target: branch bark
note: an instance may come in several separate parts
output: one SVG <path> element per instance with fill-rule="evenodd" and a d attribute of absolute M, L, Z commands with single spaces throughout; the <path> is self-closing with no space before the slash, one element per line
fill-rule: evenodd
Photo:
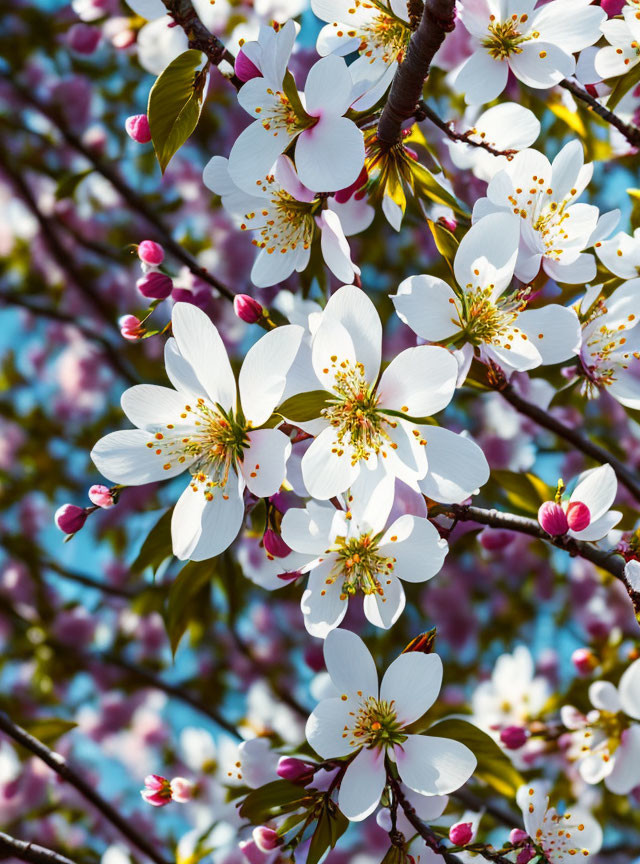
<path fill-rule="evenodd" d="M 403 123 L 414 115 L 418 104 L 421 99 L 424 82 L 429 74 L 431 63 L 447 34 L 455 28 L 455 0 L 425 0 L 423 12 L 419 25 L 411 37 L 405 58 L 395 74 L 386 104 L 383 110 L 378 126 L 377 137 L 380 143 L 390 149 L 400 141 Z"/>
<path fill-rule="evenodd" d="M 72 860 L 52 850 L 27 841 L 23 841 L 12 837 L 4 832 L 0 832 L 0 853 L 6 853 L 6 856 L 14 857 L 30 864 L 76 864 Z M 0 857 L 4 857 L 4 854 L 0 854 Z"/>
<path fill-rule="evenodd" d="M 586 103 L 592 111 L 619 131 L 627 140 L 634 147 L 640 148 L 640 128 L 631 124 L 625 122 L 613 112 L 601 104 L 577 83 L 565 79 L 558 84 L 571 93 L 576 98 Z"/>
<path fill-rule="evenodd" d="M 59 776 L 71 785 L 116 828 L 131 844 L 137 848 L 156 864 L 171 864 L 170 860 L 157 851 L 145 836 L 144 836 L 107 801 L 97 792 L 94 786 L 88 782 L 73 768 L 69 765 L 63 756 L 53 751 L 25 730 L 13 722 L 6 713 L 0 711 L 0 730 L 46 764 Z"/>

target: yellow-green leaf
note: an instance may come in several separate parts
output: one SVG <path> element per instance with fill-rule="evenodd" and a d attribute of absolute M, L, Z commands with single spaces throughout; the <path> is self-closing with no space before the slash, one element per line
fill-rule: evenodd
<path fill-rule="evenodd" d="M 640 83 L 640 64 L 638 64 L 622 76 L 619 77 L 607 101 L 606 108 L 613 111 L 622 99 L 636 84 Z"/>
<path fill-rule="evenodd" d="M 322 409 L 327 407 L 329 403 L 329 394 L 323 390 L 317 390 L 298 394 L 288 399 L 277 409 L 277 413 L 293 423 L 302 422 L 306 422 L 320 417 Z"/>

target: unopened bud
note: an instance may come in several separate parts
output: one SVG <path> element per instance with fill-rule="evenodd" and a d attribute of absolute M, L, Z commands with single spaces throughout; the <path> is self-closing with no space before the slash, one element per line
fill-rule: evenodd
<path fill-rule="evenodd" d="M 262 74 L 258 68 L 247 56 L 240 48 L 236 56 L 234 67 L 236 75 L 242 82 L 246 82 L 254 78 L 262 77 Z"/>
<path fill-rule="evenodd" d="M 568 505 L 566 516 L 569 529 L 576 531 L 581 531 L 588 527 L 591 521 L 591 516 L 589 508 L 583 502 L 573 502 Z"/>
<path fill-rule="evenodd" d="M 443 216 L 438 219 L 438 222 L 451 232 L 454 233 L 457 228 L 457 222 L 455 219 Z"/>
<path fill-rule="evenodd" d="M 525 842 L 530 838 L 526 831 L 518 828 L 515 828 L 510 831 L 509 840 L 512 845 L 519 845 Z"/>
<path fill-rule="evenodd" d="M 267 529 L 264 534 L 263 539 L 264 548 L 267 554 L 275 558 L 286 558 L 292 551 L 282 538 L 281 535 L 271 529 Z"/>
<path fill-rule="evenodd" d="M 120 318 L 118 322 L 121 335 L 126 339 L 130 341 L 135 341 L 139 339 L 142 333 L 142 325 L 139 319 L 133 315 L 125 315 Z"/>
<path fill-rule="evenodd" d="M 150 271 L 136 281 L 136 286 L 143 296 L 150 299 L 166 299 L 171 293 L 173 287 L 173 283 L 170 277 L 157 271 Z"/>
<path fill-rule="evenodd" d="M 625 5 L 625 0 L 601 0 L 601 6 L 608 16 L 611 17 L 621 14 L 622 11 Z"/>
<path fill-rule="evenodd" d="M 505 548 L 513 542 L 515 537 L 514 533 L 506 530 L 492 528 L 486 527 L 478 536 L 478 540 L 483 548 L 489 551 L 497 551 Z"/>
<path fill-rule="evenodd" d="M 110 489 L 103 485 L 98 484 L 90 487 L 88 493 L 88 497 L 95 506 L 105 509 L 107 509 L 115 505 L 115 501 L 113 495 Z"/>
<path fill-rule="evenodd" d="M 57 527 L 66 534 L 74 534 L 84 526 L 88 513 L 86 509 L 70 503 L 62 505 L 56 512 L 54 517 Z"/>
<path fill-rule="evenodd" d="M 151 136 L 148 118 L 146 114 L 140 114 L 128 117 L 125 122 L 125 129 L 128 135 L 135 141 L 141 144 L 151 142 Z"/>
<path fill-rule="evenodd" d="M 79 54 L 90 55 L 95 51 L 101 39 L 101 32 L 99 28 L 91 26 L 81 22 L 77 22 L 67 32 L 66 37 L 67 43 L 71 50 Z"/>
<path fill-rule="evenodd" d="M 158 807 L 167 805 L 172 800 L 171 787 L 169 781 L 160 775 L 151 774 L 145 777 L 144 783 L 145 787 L 140 793 L 142 798 L 151 805 Z"/>
<path fill-rule="evenodd" d="M 233 305 L 236 315 L 243 321 L 247 323 L 255 323 L 261 319 L 264 313 L 263 308 L 260 303 L 248 295 L 244 294 L 239 294 L 234 297 Z"/>
<path fill-rule="evenodd" d="M 162 246 L 154 241 L 150 240 L 143 240 L 138 246 L 137 253 L 140 260 L 145 264 L 155 267 L 161 264 L 164 259 L 165 254 Z"/>
<path fill-rule="evenodd" d="M 299 785 L 305 785 L 312 780 L 315 772 L 314 767 L 310 764 L 294 757 L 285 757 L 280 758 L 277 768 L 277 773 L 279 777 Z"/>
<path fill-rule="evenodd" d="M 254 841 L 259 850 L 265 853 L 275 850 L 282 843 L 281 839 L 275 830 L 265 826 L 260 826 L 253 829 L 252 836 Z"/>
<path fill-rule="evenodd" d="M 536 851 L 535 848 L 531 846 L 527 846 L 519 852 L 518 856 L 516 860 L 516 864 L 526 864 L 538 855 Z"/>
<path fill-rule="evenodd" d="M 457 846 L 465 846 L 473 839 L 473 826 L 471 822 L 459 822 L 452 826 L 449 831 L 449 838 L 451 842 Z"/>
<path fill-rule="evenodd" d="M 503 728 L 500 733 L 500 741 L 508 750 L 516 750 L 521 748 L 526 742 L 528 737 L 526 729 L 522 727 L 513 725 Z"/>
<path fill-rule="evenodd" d="M 559 536 L 565 534 L 569 527 L 566 515 L 560 505 L 552 501 L 547 501 L 542 504 L 538 511 L 538 520 L 541 526 L 546 533 L 552 536 Z"/>
<path fill-rule="evenodd" d="M 581 648 L 574 650 L 571 656 L 571 662 L 579 675 L 585 677 L 589 676 L 598 667 L 598 660 L 590 649 L 586 648 Z"/>

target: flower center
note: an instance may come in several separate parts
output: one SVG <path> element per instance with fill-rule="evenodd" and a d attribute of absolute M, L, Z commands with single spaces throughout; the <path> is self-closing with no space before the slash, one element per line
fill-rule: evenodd
<path fill-rule="evenodd" d="M 202 487 L 208 500 L 212 500 L 214 487 L 225 488 L 231 470 L 242 460 L 243 449 L 248 445 L 246 424 L 225 411 L 218 405 L 214 407 L 202 398 L 198 398 L 196 403 L 186 405 L 179 418 L 190 425 L 175 432 L 175 424 L 166 424 L 169 434 L 159 431 L 154 434 L 154 440 L 147 443 L 147 447 L 166 460 L 163 469 L 170 470 L 176 462 L 181 463 L 191 461 L 190 471 L 193 477 L 191 485 L 195 491 Z"/>
<path fill-rule="evenodd" d="M 470 283 L 466 289 L 464 299 L 466 307 L 465 321 L 461 326 L 469 342 L 473 344 L 504 344 L 507 349 L 511 348 L 511 339 L 518 335 L 523 339 L 527 338 L 519 329 L 512 326 L 526 306 L 528 291 L 518 292 L 509 296 L 493 299 L 495 285 L 473 288 Z"/>
<path fill-rule="evenodd" d="M 393 571 L 395 559 L 379 554 L 376 538 L 372 538 L 370 534 L 364 534 L 359 537 L 347 539 L 343 537 L 339 537 L 334 547 L 327 552 L 337 552 L 338 559 L 328 580 L 331 584 L 337 579 L 343 579 L 342 597 L 354 595 L 359 591 L 366 595 L 375 594 L 384 595 L 384 585 L 387 575 Z"/>
<path fill-rule="evenodd" d="M 627 322 L 622 322 L 614 329 L 601 322 L 600 326 L 592 326 L 583 343 L 581 355 L 585 378 L 582 387 L 582 392 L 590 398 L 596 395 L 597 388 L 610 386 L 617 380 L 619 372 L 626 370 L 633 361 L 640 359 L 640 352 L 629 351 L 625 352 L 624 347 L 627 341 Z M 606 307 L 602 304 L 591 320 L 592 324 L 600 316 L 606 314 Z M 633 327 L 636 317 L 633 313 L 627 315 L 628 326 Z"/>
<path fill-rule="evenodd" d="M 507 58 L 512 54 L 518 54 L 522 52 L 521 44 L 536 37 L 540 34 L 524 35 L 518 28 L 528 20 L 528 15 L 524 14 L 520 16 L 514 15 L 506 21 L 500 22 L 496 21 L 494 14 L 490 18 L 490 22 L 488 26 L 489 35 L 482 41 L 482 45 L 486 48 L 491 57 L 501 61 Z"/>
<path fill-rule="evenodd" d="M 572 815 L 567 811 L 561 816 L 551 809 L 544 817 L 542 827 L 537 829 L 535 840 L 547 857 L 552 861 L 561 859 L 566 854 L 573 856 L 579 853 L 587 857 L 590 851 L 577 844 L 580 839 L 580 833 L 584 831 L 584 824 L 572 824 Z"/>
<path fill-rule="evenodd" d="M 266 92 L 273 98 L 268 104 L 254 107 L 254 111 L 260 120 L 265 130 L 270 131 L 274 129 L 274 135 L 277 135 L 279 131 L 284 130 L 291 138 L 305 127 L 296 113 L 287 95 L 281 90 L 275 91 L 268 87 Z"/>
<path fill-rule="evenodd" d="M 373 60 L 380 58 L 388 65 L 394 62 L 402 63 L 411 35 L 411 31 L 407 23 L 396 17 L 382 12 L 361 28 L 361 43 L 358 48 L 359 52 Z"/>
<path fill-rule="evenodd" d="M 385 443 L 394 449 L 396 445 L 390 439 L 385 429 L 386 422 L 392 427 L 396 424 L 384 419 L 378 410 L 378 397 L 365 379 L 364 365 L 360 363 L 352 364 L 348 361 L 342 361 L 336 368 L 333 389 L 337 396 L 335 403 L 322 410 L 322 414 L 336 430 L 336 441 L 332 451 L 339 456 L 343 455 L 345 446 L 351 449 L 351 460 L 354 465 L 362 459 L 368 460 L 371 453 L 377 454 Z M 335 354 L 330 358 L 334 365 L 338 362 Z"/>
<path fill-rule="evenodd" d="M 362 699 L 357 710 L 350 712 L 351 721 L 345 727 L 342 737 L 348 739 L 350 746 L 355 747 L 376 748 L 380 749 L 403 743 L 407 737 L 403 732 L 403 726 L 398 720 L 394 701 L 389 702 L 372 697 Z"/>
<path fill-rule="evenodd" d="M 256 228 L 259 235 L 252 240 L 253 245 L 261 249 L 266 248 L 268 254 L 273 254 L 277 249 L 282 255 L 302 245 L 305 250 L 310 247 L 315 230 L 314 210 L 318 202 L 300 202 L 286 192 L 275 185 L 275 178 L 271 175 L 265 179 L 265 185 L 259 180 L 258 185 L 262 188 L 275 187 L 269 191 L 270 196 L 261 212 L 265 222 Z M 254 220 L 257 214 L 253 212 L 244 215 L 247 220 Z M 247 231 L 247 225 L 243 223 L 240 228 Z"/>

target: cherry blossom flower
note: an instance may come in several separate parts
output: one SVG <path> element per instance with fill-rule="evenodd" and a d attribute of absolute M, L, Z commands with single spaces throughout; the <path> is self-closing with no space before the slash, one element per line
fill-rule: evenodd
<path fill-rule="evenodd" d="M 629 283 L 633 283 L 633 288 L 640 293 L 640 228 L 636 228 L 633 236 L 621 231 L 608 240 L 595 243 L 596 254 L 600 260 L 610 272 Z"/>
<path fill-rule="evenodd" d="M 612 78 L 622 75 L 640 63 L 640 5 L 634 4 L 625 6 L 622 11 L 623 18 L 611 18 L 601 24 L 601 29 L 609 45 L 600 49 L 595 58 L 595 70 L 602 79 Z"/>
<path fill-rule="evenodd" d="M 496 213 L 485 217 L 472 226 L 461 242 L 454 261 L 454 273 L 459 287 L 456 291 L 441 279 L 427 275 L 412 276 L 402 282 L 392 299 L 398 316 L 419 336 L 432 342 L 450 342 L 461 345 L 469 363 L 475 348 L 483 362 L 492 361 L 508 371 L 523 371 L 545 364 L 559 363 L 577 353 L 580 345 L 580 325 L 575 310 L 553 303 L 537 309 L 527 309 L 528 289 L 505 294 L 511 282 L 518 253 L 520 232 L 518 221 L 508 214 Z"/>
<path fill-rule="evenodd" d="M 352 102 L 353 83 L 349 69 L 343 59 L 334 56 L 321 58 L 309 71 L 303 96 L 299 96 L 291 77 L 286 78 L 289 52 L 276 50 L 268 65 L 263 63 L 262 76 L 253 78 L 243 85 L 238 94 L 239 104 L 256 120 L 242 132 L 234 144 L 229 157 L 229 174 L 235 184 L 250 193 L 254 193 L 256 183 L 270 173 L 276 160 L 292 142 L 296 142 L 294 159 L 301 182 L 314 192 L 331 192 L 347 187 L 356 180 L 364 164 L 364 136 L 353 121 L 343 116 Z M 293 45 L 295 25 L 290 20 L 274 37 L 277 44 Z"/>
<path fill-rule="evenodd" d="M 541 506 L 539 513 L 540 524 L 551 536 L 567 534 L 576 539 L 586 541 L 597 541 L 605 538 L 622 517 L 622 512 L 610 510 L 617 493 L 617 479 L 615 473 L 610 465 L 606 464 L 580 474 L 577 484 L 569 499 L 564 501 L 547 502 Z M 550 504 L 553 508 L 545 506 Z"/>
<path fill-rule="evenodd" d="M 168 376 L 175 389 L 152 385 L 136 385 L 122 395 L 122 408 L 137 429 L 109 433 L 96 444 L 91 454 L 95 466 L 114 483 L 140 485 L 174 477 L 188 469 L 191 477 L 174 509 L 171 524 L 174 554 L 181 559 L 203 560 L 219 554 L 231 544 L 240 529 L 244 513 L 243 494 L 245 486 L 258 498 L 276 493 L 285 477 L 285 466 L 291 447 L 288 437 L 274 428 L 261 428 L 268 421 L 284 390 L 285 376 L 297 352 L 304 330 L 292 324 L 269 332 L 248 351 L 239 375 L 240 403 L 236 395 L 236 382 L 222 341 L 215 326 L 203 312 L 190 304 L 176 303 L 173 312 L 173 337 L 166 342 L 165 361 Z"/>
<path fill-rule="evenodd" d="M 291 160 L 283 155 L 277 159 L 274 171 L 255 184 L 251 195 L 245 192 L 231 180 L 228 160 L 215 155 L 205 167 L 203 178 L 205 185 L 221 197 L 223 206 L 239 222 L 241 230 L 255 233 L 252 243 L 260 250 L 252 268 L 251 279 L 259 287 L 266 287 L 279 283 L 296 271 L 302 272 L 308 265 L 314 240 L 319 237 L 321 249 L 325 261 L 334 274 L 342 281 L 350 282 L 361 271 L 351 260 L 349 247 L 338 214 L 331 209 L 323 210 L 320 198 L 300 183 Z"/>
<path fill-rule="evenodd" d="M 429 436 L 446 447 L 445 438 L 458 439 L 452 433 L 429 426 L 428 431 L 416 421 L 441 410 L 449 403 L 455 388 L 457 365 L 454 357 L 442 348 L 423 346 L 407 349 L 396 356 L 379 378 L 381 360 L 382 326 L 374 305 L 364 292 L 352 285 L 342 287 L 330 298 L 312 338 L 311 361 L 319 386 L 328 393 L 328 402 L 313 430 L 317 436 L 301 460 L 302 474 L 306 488 L 313 497 L 327 500 L 352 486 L 362 470 L 377 470 L 397 477 L 414 488 L 425 476 L 429 467 L 427 441 Z M 442 456 L 448 463 L 454 458 L 455 441 L 446 455 L 434 452 L 434 464 Z M 486 464 L 480 450 L 470 442 L 464 442 L 477 450 L 479 462 Z M 474 481 L 471 492 L 480 484 Z"/>
<path fill-rule="evenodd" d="M 393 625 L 405 607 L 405 596 L 401 581 L 422 582 L 434 577 L 441 568 L 448 549 L 446 541 L 441 539 L 435 527 L 425 518 L 405 514 L 388 524 L 394 497 L 393 479 L 388 476 L 381 480 L 369 471 L 360 475 L 347 497 L 347 510 L 337 510 L 331 505 L 311 501 L 304 510 L 292 508 L 285 513 L 282 523 L 282 537 L 290 548 L 306 557 L 306 562 L 300 571 L 310 575 L 301 603 L 306 628 L 311 635 L 323 638 L 343 620 L 351 597 L 362 593 L 365 617 L 375 626 L 387 629 Z"/>
<path fill-rule="evenodd" d="M 600 25 L 606 16 L 602 8 L 591 5 L 591 0 L 556 0 L 536 7 L 536 0 L 463 0 L 457 9 L 460 19 L 472 37 L 472 54 L 459 71 L 455 81 L 455 88 L 464 94 L 468 104 L 486 103 L 498 97 L 506 87 L 509 70 L 524 84 L 537 89 L 550 88 L 564 78 L 572 76 L 575 69 L 574 54 L 595 43 L 600 38 Z"/>
<path fill-rule="evenodd" d="M 582 373 L 581 392 L 588 398 L 594 398 L 600 389 L 606 391 L 624 406 L 634 409 L 640 408 L 640 332 L 637 326 L 640 317 L 638 313 L 638 284 L 636 280 L 630 280 L 616 289 L 608 299 L 593 300 L 593 293 L 588 293 L 579 306 L 584 318 L 580 355 Z M 600 286 L 595 286 L 596 298 Z"/>
<path fill-rule="evenodd" d="M 390 85 L 398 65 L 403 60 L 411 35 L 406 0 L 388 0 L 384 2 L 354 3 L 349 0 L 312 0 L 311 7 L 317 17 L 329 23 L 321 29 L 317 42 L 317 51 L 322 56 L 331 54 L 345 56 L 357 51 L 360 56 L 349 66 L 356 88 L 361 94 L 354 104 L 354 109 L 362 111 L 375 106 Z"/>
<path fill-rule="evenodd" d="M 540 852 L 550 864 L 569 864 L 580 856 L 580 861 L 599 851 L 603 841 L 603 831 L 597 822 L 585 808 L 580 807 L 558 814 L 555 808 L 549 808 L 549 797 L 544 783 L 535 783 L 519 787 L 516 798 L 522 812 L 526 830 L 531 840 L 531 844 L 526 844 L 531 850 L 533 859 Z"/>
<path fill-rule="evenodd" d="M 588 282 L 596 276 L 596 265 L 594 256 L 583 251 L 597 241 L 607 236 L 617 223 L 620 213 L 616 210 L 600 216 L 596 206 L 575 202 L 592 178 L 593 163 L 584 164 L 584 154 L 581 141 L 573 140 L 563 147 L 551 164 L 543 153 L 531 149 L 521 151 L 505 168 L 494 176 L 488 185 L 486 198 L 479 199 L 474 206 L 473 223 L 491 213 L 505 211 L 515 215 L 520 226 L 520 246 L 514 274 L 522 281 L 527 282 L 536 277 L 541 266 L 549 276 L 559 282 L 574 284 Z"/>
<path fill-rule="evenodd" d="M 618 687 L 605 680 L 593 682 L 589 689 L 589 697 L 594 709 L 585 716 L 573 706 L 564 706 L 561 713 L 563 723 L 571 732 L 571 743 L 566 758 L 576 762 L 582 779 L 588 784 L 596 784 L 603 780 L 607 789 L 616 794 L 625 795 L 640 784 L 640 723 L 633 721 L 640 721 L 640 660 L 636 660 L 624 671 Z"/>
<path fill-rule="evenodd" d="M 145 789 L 141 791 L 141 796 L 145 801 L 153 806 L 161 807 L 166 805 L 173 801 L 181 803 L 186 803 L 191 799 L 193 792 L 193 784 L 184 778 L 178 777 L 169 780 L 159 775 L 153 774 L 147 776 L 144 781 Z"/>
<path fill-rule="evenodd" d="M 306 735 L 310 745 L 323 758 L 338 758 L 353 755 L 340 784 L 338 804 L 345 816 L 352 821 L 362 821 L 376 809 L 386 783 L 386 758 L 394 762 L 401 780 L 408 788 L 423 795 L 445 795 L 457 789 L 467 781 L 476 767 L 476 758 L 466 746 L 454 740 L 408 733 L 405 728 L 426 713 L 437 697 L 442 683 L 442 664 L 438 655 L 413 652 L 400 655 L 388 668 L 379 687 L 374 661 L 362 640 L 350 631 L 333 630 L 324 642 L 324 656 L 328 672 L 339 696 L 321 701 L 307 721 Z"/>

